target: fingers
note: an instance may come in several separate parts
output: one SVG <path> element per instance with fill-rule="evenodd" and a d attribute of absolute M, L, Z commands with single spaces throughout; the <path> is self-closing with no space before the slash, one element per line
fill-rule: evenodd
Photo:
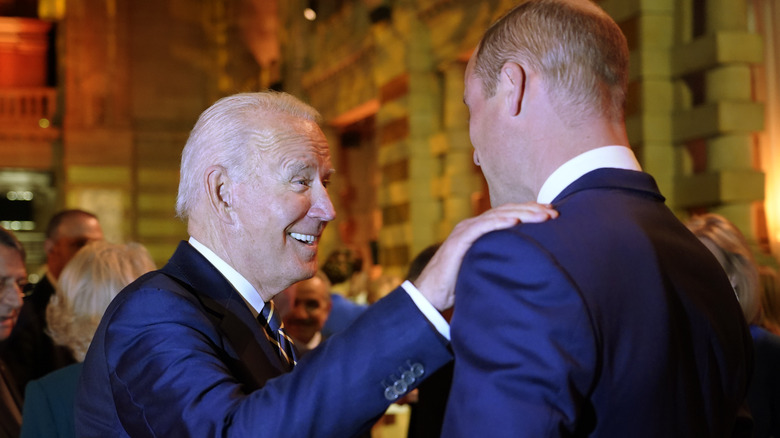
<path fill-rule="evenodd" d="M 558 217 L 558 212 L 549 205 L 533 203 L 524 204 L 505 204 L 487 211 L 479 216 L 465 220 L 459 223 L 444 242 L 418 278 L 415 284 L 418 289 L 437 309 L 442 310 L 449 308 L 454 303 L 454 288 L 457 275 L 464 255 L 473 242 L 485 233 L 515 225 L 520 222 L 537 223 Z"/>
<path fill-rule="evenodd" d="M 527 203 L 521 204 L 505 204 L 487 211 L 482 215 L 496 215 L 502 218 L 508 219 L 513 218 L 519 222 L 533 223 L 543 222 L 547 220 L 558 216 L 558 212 L 549 204 Z"/>
<path fill-rule="evenodd" d="M 448 239 L 460 239 L 460 244 L 469 246 L 481 235 L 491 231 L 512 226 L 520 222 L 529 223 L 538 223 L 558 217 L 558 212 L 550 206 L 536 203 L 526 203 L 522 204 L 505 204 L 487 211 L 479 216 L 462 221 L 455 228 Z"/>

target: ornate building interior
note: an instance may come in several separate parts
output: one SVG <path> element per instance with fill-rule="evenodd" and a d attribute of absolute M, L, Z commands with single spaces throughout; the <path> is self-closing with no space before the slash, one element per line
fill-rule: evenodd
<path fill-rule="evenodd" d="M 447 236 L 457 222 L 488 209 L 487 185 L 473 161 L 463 94 L 465 64 L 485 28 L 518 0 L 0 0 L 0 225 L 15 231 L 27 248 L 31 273 L 43 264 L 44 229 L 53 212 L 63 208 L 82 208 L 98 214 L 108 239 L 119 242 L 136 241 L 146 245 L 160 267 L 188 233 L 174 213 L 181 150 L 198 115 L 218 98 L 238 92 L 277 89 L 296 95 L 322 112 L 336 172 L 330 191 L 338 216 L 323 235 L 320 258 L 344 246 L 360 252 L 371 284 L 369 301 L 399 283 L 415 253 Z M 760 264 L 776 269 L 780 233 L 780 5 L 770 0 L 599 0 L 600 5 L 620 24 L 630 44 L 631 66 L 626 118 L 630 142 L 643 168 L 655 177 L 670 206 L 680 218 L 708 210 L 728 217 L 747 235 Z M 390 437 L 395 416 L 389 415 L 374 436 Z"/>
<path fill-rule="evenodd" d="M 42 263 L 42 230 L 52 212 L 68 206 L 96 211 L 110 240 L 143 242 L 161 265 L 186 235 L 185 225 L 173 217 L 180 151 L 199 113 L 220 97 L 237 92 L 275 88 L 297 95 L 322 112 L 338 173 L 330 191 L 339 216 L 324 235 L 321 257 L 344 245 L 360 251 L 373 276 L 397 280 L 415 253 L 446 236 L 458 221 L 487 209 L 486 185 L 473 163 L 462 96 L 465 63 L 484 29 L 515 0 L 195 0 L 0 0 L 0 221 L 20 235 L 30 249 L 30 264 Z M 631 144 L 645 170 L 655 176 L 671 208 L 682 217 L 705 210 L 721 213 L 736 223 L 749 238 L 761 263 L 774 267 L 780 223 L 776 184 L 779 146 L 777 97 L 778 11 L 766 0 L 603 0 L 598 3 L 622 26 L 630 45 L 632 66 L 626 115 Z"/>

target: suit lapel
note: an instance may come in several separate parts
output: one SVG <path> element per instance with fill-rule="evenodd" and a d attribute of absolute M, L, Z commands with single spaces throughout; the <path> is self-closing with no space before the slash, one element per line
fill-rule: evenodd
<path fill-rule="evenodd" d="M 211 265 L 204 257 L 186 242 L 181 242 L 175 253 L 161 271 L 176 280 L 198 299 L 215 325 L 235 351 L 240 362 L 246 365 L 255 381 L 262 383 L 271 377 L 259 364 L 266 363 L 273 367 L 276 375 L 289 371 L 263 333 L 261 327 L 240 295 L 218 270 Z"/>

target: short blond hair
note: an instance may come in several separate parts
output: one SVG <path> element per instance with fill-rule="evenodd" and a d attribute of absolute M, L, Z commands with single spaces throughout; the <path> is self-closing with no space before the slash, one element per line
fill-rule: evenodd
<path fill-rule="evenodd" d="M 58 286 L 46 309 L 48 332 L 56 344 L 68 347 L 73 353 L 77 361 L 82 362 L 102 316 L 112 299 L 127 285 L 143 274 L 155 269 L 154 262 L 146 249 L 138 243 L 114 244 L 103 241 L 96 241 L 88 244 L 78 251 L 65 267 L 58 280 Z"/>
<path fill-rule="evenodd" d="M 622 121 L 628 80 L 629 53 L 626 38 L 614 20 L 599 7 L 589 0 L 529 0 L 514 7 L 487 30 L 476 52 L 474 72 L 483 84 L 483 92 L 486 97 L 493 97 L 502 67 L 509 61 L 530 67 L 541 74 L 547 85 L 557 111 L 569 122 L 576 123 L 586 120 L 590 117 L 605 116 L 615 121 Z"/>
<path fill-rule="evenodd" d="M 686 222 L 686 226 L 702 241 L 712 245 L 707 245 L 722 265 L 732 283 L 744 316 L 748 324 L 759 324 L 761 320 L 761 286 L 758 267 L 751 251 L 744 236 L 738 228 L 725 217 L 712 213 L 708 213 L 692 217 Z"/>

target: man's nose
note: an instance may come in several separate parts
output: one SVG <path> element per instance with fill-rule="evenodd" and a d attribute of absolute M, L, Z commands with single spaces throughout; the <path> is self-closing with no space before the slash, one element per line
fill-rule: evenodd
<path fill-rule="evenodd" d="M 21 307 L 23 303 L 23 292 L 21 287 L 17 284 L 13 282 L 13 286 L 4 290 L 0 299 L 0 303 L 13 309 L 17 309 Z"/>
<path fill-rule="evenodd" d="M 311 207 L 309 211 L 309 216 L 320 220 L 324 222 L 329 222 L 335 219 L 336 213 L 328 193 L 324 187 L 320 187 Z"/>

